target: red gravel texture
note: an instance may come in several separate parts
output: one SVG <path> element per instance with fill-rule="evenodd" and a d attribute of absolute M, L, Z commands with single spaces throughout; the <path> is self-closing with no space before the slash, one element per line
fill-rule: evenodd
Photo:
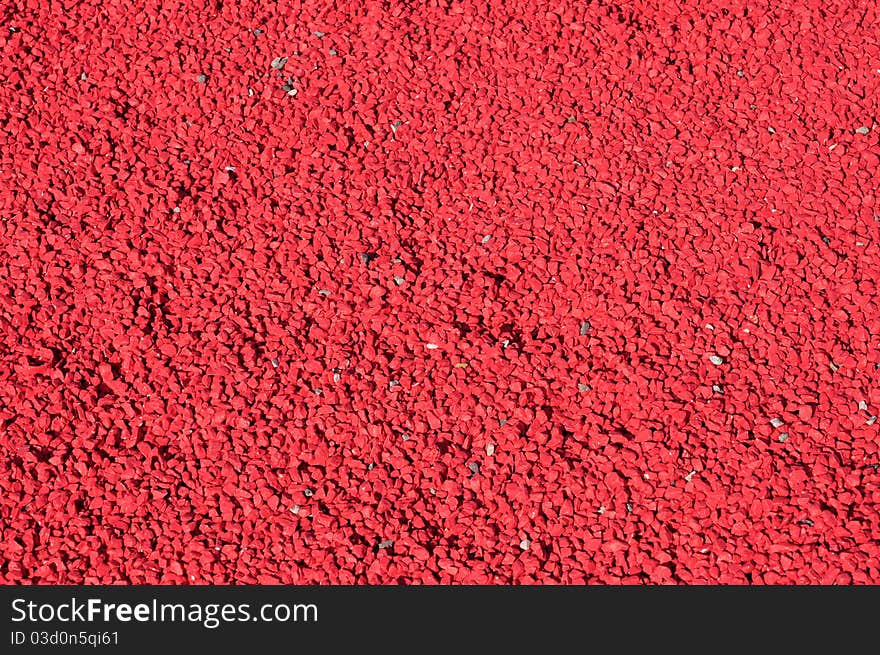
<path fill-rule="evenodd" d="M 880 387 L 880 11 L 875 1 L 503 1 L 340 2 L 6 0 L 0 16 L 0 583 L 880 583 Z"/>

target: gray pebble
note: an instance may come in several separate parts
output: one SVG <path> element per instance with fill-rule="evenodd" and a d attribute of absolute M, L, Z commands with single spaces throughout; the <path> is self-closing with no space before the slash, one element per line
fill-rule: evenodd
<path fill-rule="evenodd" d="M 628 512 L 632 512 L 633 510 L 633 505 L 630 503 L 626 503 L 626 508 Z"/>
<path fill-rule="evenodd" d="M 710 362 L 714 365 L 719 366 L 723 364 L 725 360 L 721 357 L 717 355 L 711 355 L 709 358 Z"/>
<path fill-rule="evenodd" d="M 685 478 L 686 482 L 690 482 L 695 474 L 696 474 L 696 470 L 691 470 L 690 473 L 685 476 Z"/>
<path fill-rule="evenodd" d="M 311 497 L 314 495 L 314 491 L 310 489 L 307 489 L 303 492 L 306 497 Z"/>
<path fill-rule="evenodd" d="M 207 75 L 203 74 L 201 74 L 197 77 L 196 81 L 199 83 L 203 84 L 207 82 Z"/>
<path fill-rule="evenodd" d="M 492 238 L 491 235 L 484 235 L 482 238 L 481 242 L 484 244 L 488 243 L 491 239 Z"/>
<path fill-rule="evenodd" d="M 317 38 L 323 38 L 325 35 L 325 33 L 320 31 L 315 31 L 314 34 Z"/>
<path fill-rule="evenodd" d="M 864 400 L 860 400 L 858 404 L 858 409 L 862 411 L 866 411 L 868 409 L 868 405 Z"/>
<path fill-rule="evenodd" d="M 588 384 L 579 383 L 578 386 L 578 390 L 583 393 L 589 391 L 591 388 Z"/>
<path fill-rule="evenodd" d="M 469 464 L 469 468 L 471 472 L 475 475 L 479 474 L 480 470 L 480 466 L 478 462 L 473 462 Z"/>
<path fill-rule="evenodd" d="M 277 359 L 273 358 L 272 360 L 271 358 L 271 364 L 273 367 L 274 368 L 278 368 L 279 366 L 279 362 Z"/>
<path fill-rule="evenodd" d="M 271 64 L 271 68 L 276 70 L 280 70 L 284 67 L 288 60 L 288 57 L 279 57 L 272 60 Z"/>
<path fill-rule="evenodd" d="M 771 424 L 773 428 L 778 428 L 784 425 L 784 421 L 779 418 L 774 417 L 770 419 L 770 424 Z"/>
<path fill-rule="evenodd" d="M 716 384 L 715 383 L 712 387 L 713 392 L 717 393 L 722 394 L 724 393 L 722 387 Z"/>
<path fill-rule="evenodd" d="M 405 282 L 404 278 L 398 276 L 394 276 L 393 279 L 395 285 L 400 286 Z"/>
<path fill-rule="evenodd" d="M 778 438 L 779 442 L 783 443 L 787 441 L 789 437 L 789 435 L 786 431 L 786 433 L 781 433 Z"/>
<path fill-rule="evenodd" d="M 873 425 L 877 422 L 877 416 L 872 416 L 866 421 L 866 425 L 872 426 Z"/>
<path fill-rule="evenodd" d="M 495 445 L 491 443 L 486 445 L 486 452 L 487 456 L 491 456 L 494 454 L 495 450 Z"/>
<path fill-rule="evenodd" d="M 584 336 L 588 334 L 591 328 L 591 324 L 589 320 L 586 320 L 581 323 L 579 334 L 582 336 Z"/>
<path fill-rule="evenodd" d="M 383 550 L 389 548 L 394 545 L 394 541 L 392 540 L 383 540 L 378 544 L 378 548 Z"/>
<path fill-rule="evenodd" d="M 769 133 L 771 134 L 775 134 L 776 132 L 776 131 L 773 127 L 769 127 L 768 130 Z"/>
<path fill-rule="evenodd" d="M 745 75 L 743 71 L 742 70 L 738 70 L 736 73 L 738 77 L 742 78 Z"/>
<path fill-rule="evenodd" d="M 531 545 L 531 541 L 530 540 L 526 538 L 521 541 L 519 545 L 520 549 L 524 551 L 528 551 Z"/>
<path fill-rule="evenodd" d="M 855 130 L 856 133 L 862 135 L 866 135 L 870 132 L 870 128 L 866 127 L 867 126 L 863 126 L 858 128 Z"/>
<path fill-rule="evenodd" d="M 330 48 L 329 53 L 331 56 L 335 56 L 337 55 L 337 51 L 335 49 L 331 49 Z"/>
<path fill-rule="evenodd" d="M 339 382 L 341 378 L 341 375 L 337 372 L 338 373 L 334 373 L 333 378 L 334 382 Z"/>
<path fill-rule="evenodd" d="M 324 289 L 320 289 L 319 291 L 318 289 L 318 294 L 325 297 L 330 295 L 331 294 L 330 290 Z"/>
<path fill-rule="evenodd" d="M 261 29 L 257 28 L 253 30 L 253 34 L 256 36 L 258 36 L 264 33 L 265 32 Z"/>
<path fill-rule="evenodd" d="M 498 419 L 499 425 L 503 427 L 508 421 L 508 419 L 506 418 L 500 418 L 502 419 Z"/>

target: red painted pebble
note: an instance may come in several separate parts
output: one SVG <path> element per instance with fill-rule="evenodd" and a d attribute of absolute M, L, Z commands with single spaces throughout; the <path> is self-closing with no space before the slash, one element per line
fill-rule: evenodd
<path fill-rule="evenodd" d="M 65 5 L 23 0 L 6 12 L 0 36 L 0 425 L 0 583 L 880 583 L 880 176 L 880 16 L 875 2 L 628 2 L 527 2 L 318 3 L 73 1 Z"/>

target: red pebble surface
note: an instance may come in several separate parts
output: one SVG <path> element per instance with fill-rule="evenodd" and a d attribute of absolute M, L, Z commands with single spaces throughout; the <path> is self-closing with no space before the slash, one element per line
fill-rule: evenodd
<path fill-rule="evenodd" d="M 0 583 L 880 583 L 880 188 L 880 8 L 872 1 L 744 2 L 500 2 L 157 2 L 20 0 L 5 7 L 0 33 Z"/>

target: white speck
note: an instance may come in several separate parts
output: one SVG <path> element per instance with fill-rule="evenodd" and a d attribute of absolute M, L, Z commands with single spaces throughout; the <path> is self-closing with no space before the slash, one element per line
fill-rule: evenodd
<path fill-rule="evenodd" d="M 427 349 L 432 350 L 437 349 L 439 346 L 437 344 L 431 343 L 427 343 L 426 346 Z"/>
<path fill-rule="evenodd" d="M 690 473 L 685 476 L 685 478 L 686 482 L 690 482 L 695 474 L 696 474 L 696 470 L 691 470 Z"/>
<path fill-rule="evenodd" d="M 482 237 L 482 243 L 484 244 L 488 243 L 491 239 L 492 238 L 491 235 L 486 235 Z"/>
<path fill-rule="evenodd" d="M 784 443 L 789 438 L 789 434 L 787 432 L 785 433 L 781 433 L 778 438 L 779 442 Z"/>
<path fill-rule="evenodd" d="M 828 147 L 829 151 L 833 151 L 837 146 L 837 144 L 833 144 Z"/>
<path fill-rule="evenodd" d="M 397 276 L 393 276 L 393 280 L 396 286 L 400 286 L 405 282 L 404 278 Z"/>
<path fill-rule="evenodd" d="M 279 362 L 277 359 L 273 358 L 272 360 L 271 358 L 271 364 L 273 367 L 274 368 L 278 368 L 279 366 Z"/>
<path fill-rule="evenodd" d="M 294 506 L 290 508 L 291 514 L 292 512 L 295 516 L 296 515 L 298 514 L 300 510 L 300 506 L 296 505 L 294 505 Z"/>
<path fill-rule="evenodd" d="M 228 172 L 233 172 L 237 169 L 235 167 L 230 165 L 225 167 L 224 170 Z"/>
<path fill-rule="evenodd" d="M 338 372 L 333 374 L 333 381 L 335 382 L 339 382 L 341 378 L 341 376 Z"/>
<path fill-rule="evenodd" d="M 866 411 L 868 409 L 868 405 L 864 400 L 860 400 L 858 404 L 858 409 L 862 411 Z"/>
<path fill-rule="evenodd" d="M 600 515 L 602 515 L 607 511 L 604 505 L 598 508 L 597 513 Z"/>
<path fill-rule="evenodd" d="M 864 126 L 857 128 L 855 131 L 856 133 L 862 135 L 866 135 L 870 132 L 870 128 L 865 126 Z"/>
<path fill-rule="evenodd" d="M 531 541 L 528 539 L 524 539 L 520 542 L 519 547 L 524 551 L 530 550 L 529 549 L 531 545 Z"/>
<path fill-rule="evenodd" d="M 279 70 L 283 68 L 288 61 L 288 57 L 278 57 L 273 59 L 270 65 L 272 69 Z"/>
<path fill-rule="evenodd" d="M 872 416 L 866 421 L 866 425 L 867 425 L 871 426 L 875 424 L 877 420 L 877 416 Z"/>
<path fill-rule="evenodd" d="M 718 366 L 722 365 L 724 362 L 723 358 L 717 355 L 711 355 L 709 359 L 712 364 Z"/>
<path fill-rule="evenodd" d="M 487 444 L 485 449 L 488 456 L 492 456 L 494 454 L 495 450 L 495 445 L 491 443 L 490 443 L 488 444 Z"/>
<path fill-rule="evenodd" d="M 706 324 L 705 328 L 709 330 L 713 330 L 715 329 L 713 324 Z"/>
<path fill-rule="evenodd" d="M 775 417 L 770 419 L 770 423 L 773 428 L 778 428 L 784 425 L 784 421 L 779 418 Z"/>
<path fill-rule="evenodd" d="M 740 169 L 740 167 L 738 166 L 734 166 L 729 169 L 733 172 L 738 172 Z"/>

